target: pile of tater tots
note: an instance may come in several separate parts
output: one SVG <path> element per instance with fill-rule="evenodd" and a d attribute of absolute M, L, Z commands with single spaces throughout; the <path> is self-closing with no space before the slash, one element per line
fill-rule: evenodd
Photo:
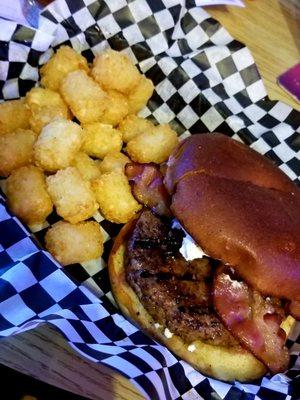
<path fill-rule="evenodd" d="M 154 87 L 152 82 L 142 75 L 126 55 L 112 50 L 104 51 L 96 56 L 90 67 L 84 57 L 68 46 L 61 46 L 48 62 L 40 70 L 41 80 L 38 86 L 31 89 L 23 99 L 6 101 L 0 104 L 0 177 L 7 178 L 2 186 L 11 211 L 34 230 L 44 225 L 47 217 L 55 210 L 61 220 L 50 227 L 46 232 L 45 245 L 48 250 L 62 265 L 66 265 L 96 259 L 102 255 L 104 237 L 96 216 L 100 214 L 106 219 L 115 223 L 127 223 L 142 207 L 132 195 L 130 186 L 124 171 L 125 165 L 132 160 L 141 163 L 161 163 L 166 161 L 178 142 L 177 134 L 166 124 L 156 126 L 151 122 L 136 115 L 146 104 L 152 95 Z"/>

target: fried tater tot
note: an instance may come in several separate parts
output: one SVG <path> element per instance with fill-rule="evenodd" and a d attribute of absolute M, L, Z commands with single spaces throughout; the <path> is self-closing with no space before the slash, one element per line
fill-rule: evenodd
<path fill-rule="evenodd" d="M 130 162 L 130 159 L 124 154 L 120 152 L 111 152 L 106 155 L 103 160 L 100 164 L 100 170 L 102 174 L 111 172 L 112 171 L 116 170 L 122 172 L 124 172 L 125 165 Z"/>
<path fill-rule="evenodd" d="M 141 209 L 141 205 L 136 201 L 132 194 L 130 186 L 124 173 L 117 171 L 113 171 L 102 175 L 99 179 L 92 181 L 92 187 L 96 195 L 100 210 L 105 218 L 112 222 L 119 223 L 127 223 L 135 214 L 135 213 Z"/>
<path fill-rule="evenodd" d="M 44 127 L 35 144 L 34 145 L 34 157 L 36 165 L 47 171 L 56 171 L 60 169 L 68 167 L 79 150 L 82 144 L 83 138 L 83 130 L 77 123 L 61 118 L 57 118 Z"/>
<path fill-rule="evenodd" d="M 70 119 L 70 114 L 67 106 L 60 95 L 58 93 L 51 90 L 38 87 L 35 87 L 29 91 L 26 95 L 26 103 L 30 110 L 30 123 L 31 129 L 38 133 L 40 133 L 43 127 L 57 117 L 62 117 L 66 119 Z"/>
<path fill-rule="evenodd" d="M 45 177 L 42 171 L 36 167 L 31 165 L 29 166 L 24 166 L 14 170 L 6 181 L 6 192 L 8 205 L 14 214 L 28 224 L 39 224 L 44 222 L 46 218 L 52 211 L 53 205 L 49 195 L 47 192 L 46 187 Z"/>
<path fill-rule="evenodd" d="M 35 140 L 36 142 L 37 134 L 30 130 L 21 129 L 17 129 L 16 131 L 5 134 L 0 136 L 0 176 L 7 177 L 13 170 L 22 166 L 30 164 L 33 158 L 33 147 Z"/>
<path fill-rule="evenodd" d="M 64 78 L 60 87 L 60 91 L 64 99 L 69 106 L 72 112 L 81 123 L 91 123 L 100 120 L 106 107 L 108 96 L 95 81 L 82 70 L 78 70 L 70 73 Z"/>
<path fill-rule="evenodd" d="M 30 129 L 29 117 L 30 119 L 30 112 L 27 107 L 24 99 L 20 99 L 18 100 L 11 100 L 0 103 L 0 135 L 7 133 L 12 132 L 19 128 L 24 129 Z"/>
<path fill-rule="evenodd" d="M 111 125 L 116 126 L 128 113 L 129 108 L 127 98 L 123 94 L 118 92 L 114 90 L 107 91 L 108 97 L 106 108 L 100 120 L 100 122 Z"/>
<path fill-rule="evenodd" d="M 93 123 L 91 124 L 87 124 L 83 126 L 84 134 L 84 140 L 82 148 L 82 151 L 86 152 L 88 155 L 96 157 L 103 159 L 108 152 L 116 151 L 120 151 L 122 147 L 121 132 L 114 128 L 110 125 L 99 123 Z"/>
<path fill-rule="evenodd" d="M 122 140 L 126 143 L 127 143 L 135 137 L 143 133 L 149 133 L 153 131 L 154 125 L 152 122 L 146 119 L 139 117 L 135 115 L 131 114 L 121 121 L 118 127 L 118 128 L 122 133 Z"/>
<path fill-rule="evenodd" d="M 103 252 L 103 235 L 100 227 L 98 223 L 93 221 L 87 221 L 76 224 L 72 224 L 64 221 L 59 221 L 48 230 L 45 236 L 45 242 L 46 248 L 63 266 L 76 263 L 80 263 L 100 257 Z"/>
<path fill-rule="evenodd" d="M 78 152 L 74 159 L 72 163 L 72 166 L 76 167 L 83 178 L 84 180 L 91 181 L 100 177 L 101 173 L 100 171 L 100 167 L 97 161 L 89 157 L 86 153 L 82 152 Z"/>
<path fill-rule="evenodd" d="M 127 143 L 126 151 L 130 158 L 134 161 L 141 163 L 146 163 L 153 162 L 158 164 L 166 161 L 171 153 L 178 144 L 178 138 L 176 132 L 172 130 L 168 124 L 164 124 L 155 127 L 151 132 L 146 132 L 139 135 L 135 137 Z"/>
<path fill-rule="evenodd" d="M 79 54 L 72 48 L 68 46 L 61 46 L 57 51 L 50 59 L 40 70 L 41 78 L 41 84 L 45 87 L 57 91 L 59 90 L 61 82 L 70 72 L 81 69 L 87 72 L 89 71 L 88 64 L 86 58 Z"/>
<path fill-rule="evenodd" d="M 82 221 L 91 217 L 98 208 L 95 196 L 91 188 L 90 183 L 84 180 L 77 169 L 74 167 L 70 167 L 59 171 L 55 174 L 46 178 L 47 188 L 49 194 L 56 208 L 57 214 L 71 223 L 76 223 Z"/>
<path fill-rule="evenodd" d="M 146 78 L 145 76 L 142 76 L 140 81 L 136 87 L 130 92 L 128 97 L 129 111 L 131 113 L 136 113 L 140 110 L 145 106 L 152 95 L 154 90 L 154 86 L 151 80 Z"/>
<path fill-rule="evenodd" d="M 96 56 L 93 63 L 91 74 L 96 81 L 106 90 L 113 89 L 125 94 L 128 94 L 139 82 L 141 78 L 141 75 L 130 59 L 125 54 L 112 50 L 107 50 Z"/>

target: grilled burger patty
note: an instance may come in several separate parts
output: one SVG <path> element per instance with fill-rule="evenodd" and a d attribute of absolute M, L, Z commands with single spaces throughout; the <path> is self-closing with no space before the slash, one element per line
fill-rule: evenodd
<path fill-rule="evenodd" d="M 143 305 L 154 320 L 182 338 L 185 342 L 189 343 L 199 339 L 208 343 L 229 347 L 239 345 L 234 338 L 224 326 L 214 311 L 212 301 L 210 296 L 214 266 L 212 264 L 212 260 L 207 258 L 190 261 L 186 261 L 179 252 L 183 237 L 181 231 L 171 228 L 171 220 L 165 220 L 146 209 L 140 216 L 128 242 L 125 269 L 127 282 L 135 292 Z"/>

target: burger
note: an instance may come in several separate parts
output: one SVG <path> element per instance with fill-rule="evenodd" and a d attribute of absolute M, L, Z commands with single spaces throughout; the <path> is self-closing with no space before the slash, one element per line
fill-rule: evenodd
<path fill-rule="evenodd" d="M 289 354 L 285 344 L 287 336 L 300 315 L 300 189 L 268 159 L 247 146 L 221 133 L 193 135 L 182 141 L 163 168 L 150 164 L 127 164 L 126 170 L 134 195 L 145 207 L 136 218 L 125 225 L 116 238 L 109 259 L 109 272 L 113 294 L 123 313 L 150 336 L 163 344 L 177 355 L 202 373 L 226 381 L 249 381 L 259 378 L 269 371 L 273 374 L 287 370 L 289 362 Z"/>

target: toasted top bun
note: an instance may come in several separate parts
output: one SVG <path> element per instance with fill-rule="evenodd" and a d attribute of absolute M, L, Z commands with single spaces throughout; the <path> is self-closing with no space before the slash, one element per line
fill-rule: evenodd
<path fill-rule="evenodd" d="M 171 210 L 186 230 L 203 249 L 206 254 L 232 266 L 244 280 L 262 293 L 295 301 L 300 301 L 300 189 L 284 175 L 281 171 L 265 158 L 247 147 L 221 134 L 193 135 L 185 141 L 171 157 L 166 176 L 166 180 L 169 190 L 173 193 Z"/>
<path fill-rule="evenodd" d="M 203 172 L 209 175 L 242 181 L 247 181 L 259 186 L 276 189 L 287 192 L 294 192 L 297 188 L 295 184 L 278 168 L 268 159 L 252 149 L 248 146 L 220 133 L 195 134 L 180 143 L 168 160 L 168 167 L 166 173 L 165 184 L 169 192 L 173 194 L 176 183 L 187 174 L 193 173 L 196 171 Z"/>
<path fill-rule="evenodd" d="M 108 261 L 109 275 L 113 294 L 124 315 L 128 317 L 132 322 L 136 324 L 146 333 L 150 336 L 166 346 L 178 356 L 189 363 L 196 369 L 203 373 L 224 381 L 231 381 L 235 380 L 244 381 L 254 380 L 262 376 L 266 373 L 266 367 L 259 361 L 249 352 L 245 350 L 240 346 L 232 347 L 215 346 L 199 340 L 192 343 L 186 343 L 177 335 L 167 338 L 164 333 L 164 327 L 155 325 L 155 322 L 143 306 L 135 293 L 126 281 L 124 264 L 126 248 L 128 237 L 132 230 L 133 220 L 123 227 L 116 239 Z M 286 329 L 290 329 L 289 325 Z"/>

